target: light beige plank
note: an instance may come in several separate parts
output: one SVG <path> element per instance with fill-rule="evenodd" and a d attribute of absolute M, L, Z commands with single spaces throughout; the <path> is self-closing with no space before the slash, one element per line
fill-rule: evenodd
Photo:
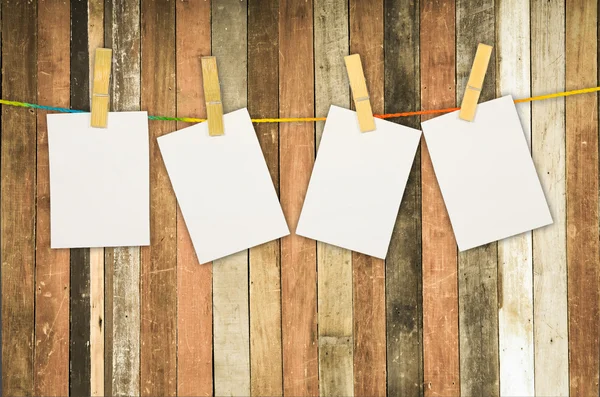
<path fill-rule="evenodd" d="M 250 396 L 249 326 L 248 251 L 244 251 L 213 262 L 213 311 L 214 333 L 214 395 L 243 396 Z M 245 107 L 247 102 L 247 0 L 213 0 L 212 5 L 212 52 L 217 58 L 221 88 L 221 96 L 225 113 Z"/>
<path fill-rule="evenodd" d="M 104 248 L 90 248 L 90 353 L 91 357 L 90 364 L 90 389 L 92 396 L 104 396 L 104 290 Z M 104 0 L 89 0 L 88 7 L 88 45 L 90 76 L 90 96 L 93 92 L 94 70 L 96 49 L 104 47 Z"/>
<path fill-rule="evenodd" d="M 535 391 L 537 396 L 569 396 L 569 373 L 567 307 L 566 238 L 565 153 L 565 107 L 564 98 L 532 102 L 532 155 L 554 222 L 552 226 L 533 231 L 533 275 L 534 319 Z M 531 56 L 532 96 L 563 91 L 565 87 L 565 2 L 553 1 L 532 1 L 531 6 Z"/>
<path fill-rule="evenodd" d="M 107 296 L 106 303 L 107 319 L 112 317 L 112 327 L 109 334 L 109 324 L 107 320 L 107 339 L 112 340 L 111 351 L 105 350 L 105 363 L 109 368 L 110 379 L 105 379 L 106 390 L 110 388 L 111 395 L 118 396 L 139 395 L 140 345 L 140 247 L 120 247 L 105 250 L 106 272 L 112 272 L 112 283 L 105 275 Z M 140 109 L 141 94 L 140 89 L 141 70 L 140 65 L 140 5 L 139 0 L 112 0 L 110 11 L 110 30 L 107 36 L 106 46 L 113 49 L 113 67 L 111 79 L 111 107 L 113 111 L 135 111 Z M 109 294 L 113 303 L 109 306 Z"/>
<path fill-rule="evenodd" d="M 320 394 L 324 396 L 353 396 L 353 319 L 352 296 L 352 253 L 348 250 L 318 242 L 317 247 L 318 298 L 319 386 Z M 347 0 L 316 0 L 314 4 L 314 18 L 315 106 L 317 116 L 326 115 L 331 105 L 350 107 L 350 89 L 344 59 L 349 52 L 348 5 Z M 317 149 L 321 139 L 324 122 L 320 122 L 316 124 Z"/>
<path fill-rule="evenodd" d="M 505 396 L 534 396 L 533 312 L 532 249 L 532 233 L 528 232 L 498 242 L 498 280 L 499 308 L 498 319 L 499 333 L 500 395 Z M 521 0 L 499 0 L 496 7 L 497 69 L 496 89 L 498 97 L 510 94 L 517 98 L 530 97 L 530 24 L 529 3 Z M 531 143 L 531 112 L 530 103 L 517 104 L 517 109 L 527 142 Z"/>

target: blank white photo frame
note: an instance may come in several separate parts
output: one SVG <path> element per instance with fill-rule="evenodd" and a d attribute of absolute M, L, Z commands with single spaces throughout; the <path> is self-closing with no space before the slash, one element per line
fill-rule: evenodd
<path fill-rule="evenodd" d="M 47 115 L 49 156 L 50 190 L 51 248 L 141 246 L 150 245 L 149 178 L 149 156 L 148 117 L 146 112 L 109 112 L 107 128 L 91 128 L 90 123 L 90 113 L 72 114 L 51 114 Z"/>
<path fill-rule="evenodd" d="M 376 130 L 364 133 L 360 131 L 356 112 L 335 106 L 330 107 L 296 232 L 299 235 L 382 259 L 386 257 L 395 221 L 420 139 L 421 131 L 380 119 L 375 119 Z"/>
<path fill-rule="evenodd" d="M 529 151 L 527 143 L 512 97 L 507 96 L 479 104 L 473 123 L 459 119 L 457 111 L 423 122 L 422 127 L 429 153 L 460 251 L 466 250 L 541 227 L 552 223 L 551 215 Z"/>
<path fill-rule="evenodd" d="M 224 115 L 224 136 L 209 136 L 207 122 L 194 125 L 158 138 L 161 153 L 199 261 L 203 264 L 287 235 L 289 231 L 261 149 L 249 115 L 245 108 Z"/>

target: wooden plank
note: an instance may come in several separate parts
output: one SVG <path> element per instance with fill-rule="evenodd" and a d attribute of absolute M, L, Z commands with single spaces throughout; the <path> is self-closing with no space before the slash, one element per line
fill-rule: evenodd
<path fill-rule="evenodd" d="M 527 232 L 498 242 L 498 293 L 501 298 L 498 303 L 500 394 L 504 396 L 525 395 L 534 395 L 533 301 L 533 261 L 532 232 Z M 516 98 L 529 97 L 531 93 L 530 88 L 530 18 L 529 3 L 516 0 L 503 0 L 498 2 L 496 9 L 497 67 L 496 96 L 512 95 Z M 531 111 L 530 102 L 517 105 L 517 110 L 527 141 L 531 148 Z"/>
<path fill-rule="evenodd" d="M 423 394 L 422 295 L 421 220 L 420 155 L 418 150 L 409 178 L 394 229 L 386 261 L 386 289 L 387 359 L 387 369 L 388 395 L 405 395 L 418 396 Z M 385 61 L 385 112 L 407 111 L 420 109 L 419 44 L 419 8 L 418 4 L 397 0 L 390 0 L 385 3 L 385 39 L 384 43 Z M 398 122 L 411 127 L 419 128 L 419 119 L 415 117 L 408 119 L 402 119 Z"/>
<path fill-rule="evenodd" d="M 422 211 L 423 301 L 424 394 L 428 396 L 460 395 L 460 388 L 458 334 L 458 292 L 457 281 L 458 260 L 456 243 L 450 222 L 424 139 L 422 139 L 421 163 Z M 421 3 L 420 24 L 421 105 L 423 109 L 434 109 L 452 107 L 456 105 L 455 78 L 455 5 L 453 1 L 443 0 L 426 0 Z M 429 120 L 432 116 L 424 116 L 421 121 Z"/>
<path fill-rule="evenodd" d="M 90 391 L 92 396 L 104 396 L 104 324 L 104 248 L 90 248 L 90 356 Z M 96 49 L 104 47 L 104 0 L 88 0 L 88 39 L 90 98 L 91 105 L 94 92 L 94 76 Z"/>
<path fill-rule="evenodd" d="M 598 195 L 598 99 L 596 95 L 583 95 L 566 98 L 566 150 L 567 250 L 570 380 L 570 395 L 599 395 L 599 356 L 600 308 L 598 278 L 600 265 Z M 597 0 L 567 0 L 566 5 L 566 90 L 596 86 L 598 81 L 597 66 L 598 47 L 597 42 Z"/>
<path fill-rule="evenodd" d="M 249 254 L 250 276 L 250 354 L 251 396 L 268 396 L 283 395 L 283 383 L 281 325 L 281 292 L 280 241 L 276 240 L 251 249 Z M 275 0 L 248 0 L 248 110 L 253 117 L 271 117 L 278 112 L 278 91 L 279 35 L 278 26 L 279 2 Z M 256 123 L 255 127 L 260 144 L 276 190 L 279 191 L 279 147 L 278 124 Z"/>
<path fill-rule="evenodd" d="M 91 319 L 90 300 L 90 251 L 87 247 L 70 250 L 70 277 L 71 281 L 70 300 L 71 329 L 70 334 L 70 395 L 91 395 L 90 326 Z M 90 102 L 89 90 L 90 80 L 90 63 L 88 43 L 88 1 L 71 0 L 71 55 L 70 59 L 71 91 L 71 107 L 76 109 L 89 110 Z"/>
<path fill-rule="evenodd" d="M 459 253 L 458 265 L 459 317 L 460 386 L 462 395 L 476 395 L 497 396 L 499 392 L 498 311 L 497 284 L 497 243 L 493 243 Z M 459 0 L 456 5 L 457 101 L 462 99 L 478 43 L 494 45 L 495 29 L 494 0 Z M 495 70 L 493 66 L 488 69 L 479 101 L 483 102 L 495 98 Z M 494 65 L 495 51 L 489 64 Z"/>
<path fill-rule="evenodd" d="M 34 395 L 68 395 L 69 375 L 69 249 L 50 249 L 50 213 L 49 168 L 46 111 L 37 111 L 37 165 L 36 260 L 35 275 L 36 285 L 34 387 Z M 37 103 L 65 107 L 69 107 L 70 67 L 69 63 L 70 17 L 70 4 L 60 0 L 45 0 L 38 3 L 37 41 Z"/>
<path fill-rule="evenodd" d="M 212 369 L 212 264 L 199 265 L 188 231 L 179 208 L 177 210 L 177 221 L 178 313 L 177 392 L 179 396 L 211 396 L 213 390 Z M 205 117 L 206 113 L 202 79 L 200 57 L 210 55 L 211 42 L 210 19 L 210 2 L 177 2 L 176 9 L 177 109 L 178 116 L 190 116 Z M 186 127 L 186 123 L 177 123 L 177 129 Z"/>
<path fill-rule="evenodd" d="M 2 392 L 3 376 L 2 367 L 2 340 L 2 330 L 3 328 L 1 323 L 3 312 L 2 299 L 2 295 L 0 292 L 0 395 L 5 395 Z M 0 3 L 0 70 L 3 64 L 2 63 L 2 25 L 2 3 Z M 3 111 L 0 108 L 0 142 L 2 138 L 2 115 Z M 0 225 L 2 225 L 2 211 L 1 198 L 0 201 Z M 0 290 L 2 286 L 2 266 L 0 266 Z M 2 78 L 0 75 L 0 96 L 2 93 Z M 0 264 L 3 263 L 3 257 L 1 257 L 2 250 L 0 247 Z M 0 190 L 2 187 L 2 181 L 0 177 Z M 1 163 L 0 165 L 0 174 L 1 172 Z M 0 150 L 1 152 L 1 145 Z"/>
<path fill-rule="evenodd" d="M 281 240 L 283 369 L 284 373 L 284 394 L 292 396 L 314 396 L 319 394 L 318 373 L 317 320 L 317 304 L 316 245 L 314 241 L 294 235 L 313 165 L 315 147 L 314 128 L 312 123 L 285 123 L 280 125 L 280 184 L 281 204 L 292 234 Z M 279 113 L 281 117 L 305 117 L 314 115 L 313 27 L 313 2 L 301 2 L 290 0 L 281 0 L 279 7 L 279 88 L 280 100 Z"/>
<path fill-rule="evenodd" d="M 3 106 L 2 110 L 1 163 L 0 170 L 2 185 L 0 208 L 2 271 L 2 353 L 3 357 L 2 380 L 4 395 L 34 395 L 34 272 L 35 254 L 36 132 L 36 117 L 34 111 Z M 29 102 L 35 101 L 37 92 L 36 60 L 37 2 L 22 1 L 3 2 L 2 35 L 2 96 Z"/>
<path fill-rule="evenodd" d="M 385 261 L 353 251 L 352 256 L 353 275 L 354 355 L 354 396 L 386 396 L 386 345 L 385 280 Z M 383 14 L 383 1 L 350 0 L 349 7 L 350 53 L 357 53 L 361 55 L 366 80 L 368 87 L 371 105 L 374 113 L 384 113 L 384 64 L 383 43 L 384 37 Z"/>
<path fill-rule="evenodd" d="M 214 387 L 215 395 L 229 395 L 246 396 L 250 395 L 249 320 L 248 251 L 243 251 L 231 256 L 214 261 L 213 274 L 214 370 Z M 212 0 L 212 32 L 213 54 L 217 58 L 224 110 L 226 112 L 245 107 L 247 103 L 247 0 Z"/>
<path fill-rule="evenodd" d="M 565 145 L 564 99 L 532 102 L 532 145 L 533 159 L 552 214 L 553 226 L 533 231 L 534 313 L 535 393 L 539 396 L 567 396 L 569 392 L 568 353 L 566 244 Z M 565 86 L 565 2 L 531 2 L 531 70 L 532 96 L 564 91 Z"/>
<path fill-rule="evenodd" d="M 140 395 L 140 247 L 135 247 L 105 248 L 105 375 L 105 395 Z M 113 65 L 110 90 L 111 98 L 112 111 L 133 111 L 140 110 L 141 90 L 140 81 L 141 67 L 140 48 L 141 43 L 140 30 L 140 1 L 113 0 L 105 4 L 105 28 L 106 46 L 113 49 Z"/>
<path fill-rule="evenodd" d="M 155 138 L 176 129 L 175 123 L 162 121 L 150 121 L 150 204 L 152 232 L 150 246 L 141 248 L 141 315 L 140 394 L 148 396 L 166 396 L 175 395 L 177 391 L 176 349 L 177 277 L 176 200 Z M 141 1 L 141 88 L 141 108 L 147 110 L 150 114 L 167 115 L 174 115 L 176 110 L 175 49 L 175 3 L 145 0 Z"/>
<path fill-rule="evenodd" d="M 319 390 L 321 396 L 352 396 L 354 391 L 353 384 L 353 323 L 352 290 L 352 251 L 323 243 L 317 241 L 318 307 L 318 334 Z M 314 5 L 314 35 L 315 109 L 317 115 L 326 115 L 331 105 L 350 108 L 350 92 L 344 58 L 349 51 L 348 6 L 347 0 L 315 0 Z M 319 121 L 316 125 L 316 135 L 317 151 L 321 139 L 324 123 Z M 364 76 L 360 75 L 360 78 L 364 87 Z"/>

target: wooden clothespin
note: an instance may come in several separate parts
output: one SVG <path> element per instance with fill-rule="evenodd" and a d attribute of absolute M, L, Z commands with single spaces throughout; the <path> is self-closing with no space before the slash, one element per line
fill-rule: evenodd
<path fill-rule="evenodd" d="M 466 121 L 473 121 L 480 94 L 491 55 L 492 49 L 494 47 L 480 43 L 478 46 L 470 74 L 461 105 L 459 114 L 459 118 Z"/>
<path fill-rule="evenodd" d="M 361 132 L 367 132 L 375 130 L 375 122 L 370 101 L 363 70 L 359 53 L 354 55 L 345 56 L 345 62 L 350 84 L 352 90 L 355 107 Z"/>
<path fill-rule="evenodd" d="M 91 127 L 106 128 L 109 108 L 109 87 L 112 59 L 112 50 L 105 48 L 96 48 L 95 57 L 93 81 L 91 107 Z"/>
<path fill-rule="evenodd" d="M 221 94 L 216 61 L 216 57 L 211 56 L 209 57 L 202 57 L 202 65 L 203 83 L 206 105 L 207 116 L 209 135 L 212 136 L 224 135 L 223 118 L 223 109 L 221 99 Z"/>

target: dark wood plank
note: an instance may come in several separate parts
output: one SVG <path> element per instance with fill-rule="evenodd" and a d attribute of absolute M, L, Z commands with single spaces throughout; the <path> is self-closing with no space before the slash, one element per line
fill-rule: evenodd
<path fill-rule="evenodd" d="M 425 396 L 448 396 L 460 394 L 458 337 L 458 297 L 457 276 L 458 260 L 456 243 L 450 222 L 424 139 L 422 139 L 421 164 L 422 209 L 423 303 L 424 392 Z M 435 109 L 455 106 L 455 10 L 454 1 L 446 0 L 422 0 L 421 5 L 420 24 L 421 105 L 423 109 Z M 422 117 L 423 122 L 432 117 Z"/>
<path fill-rule="evenodd" d="M 282 207 L 292 234 L 281 240 L 283 366 L 284 374 L 284 394 L 292 396 L 318 396 L 318 371 L 316 295 L 316 242 L 294 234 L 314 161 L 315 143 L 313 123 L 286 123 L 280 125 L 280 190 Z M 281 0 L 279 10 L 279 64 L 280 68 L 279 85 L 280 102 L 279 113 L 281 117 L 306 117 L 314 114 L 313 28 L 313 11 L 312 2 L 301 2 L 290 0 Z"/>
<path fill-rule="evenodd" d="M 385 280 L 385 261 L 353 251 L 352 255 L 353 277 L 354 348 L 354 396 L 386 396 L 386 345 Z M 384 56 L 383 51 L 384 31 L 383 0 L 350 0 L 349 9 L 350 53 L 360 53 L 372 108 L 375 113 L 384 113 Z"/>
<path fill-rule="evenodd" d="M 140 367 L 140 247 L 135 247 L 105 248 L 105 383 L 104 390 L 106 395 L 140 395 L 139 381 Z M 140 2 L 136 1 L 111 0 L 105 2 L 105 44 L 113 50 L 113 66 L 111 78 L 111 107 L 113 111 L 134 111 L 140 109 L 141 71 Z"/>
<path fill-rule="evenodd" d="M 2 392 L 3 379 L 2 374 L 2 348 L 2 312 L 2 294 L 0 290 L 0 396 L 1 395 L 5 395 Z M 1 33 L 2 29 L 2 5 L 0 2 L 0 68 L 2 64 L 2 37 Z M 0 109 L 0 143 L 2 138 L 2 109 Z M 0 266 L 0 289 L 2 285 L 2 266 Z M 2 211 L 1 200 L 0 201 L 0 225 L 1 223 Z M 2 79 L 0 75 L 0 94 L 2 94 Z M 0 177 L 0 190 L 2 187 L 2 182 Z M 0 258 L 0 264 L 2 263 L 2 259 Z M 0 249 L 0 256 L 1 258 L 1 247 Z M 1 151 L 1 145 L 0 148 Z M 0 170 L 1 173 L 1 167 Z"/>
<path fill-rule="evenodd" d="M 35 346 L 34 379 L 35 395 L 68 395 L 69 389 L 69 292 L 70 288 L 69 249 L 50 249 L 50 196 L 48 147 L 46 118 L 47 112 L 37 111 L 37 167 L 36 276 Z M 70 69 L 69 57 L 70 47 L 70 4 L 61 0 L 45 0 L 38 3 L 37 90 L 38 103 L 64 107 L 69 107 Z"/>
<path fill-rule="evenodd" d="M 582 95 L 566 98 L 566 139 L 567 267 L 569 328 L 570 394 L 576 396 L 599 395 L 599 340 L 600 318 L 598 275 L 600 265 L 598 195 L 598 99 L 596 95 Z M 566 5 L 566 90 L 596 86 L 598 82 L 597 67 L 598 46 L 597 41 L 597 0 L 567 0 Z"/>
<path fill-rule="evenodd" d="M 179 208 L 177 209 L 177 217 L 178 319 L 177 337 L 178 341 L 177 358 L 177 392 L 179 396 L 211 396 L 213 391 L 212 326 L 212 263 L 199 265 L 188 231 Z M 191 116 L 202 117 L 206 116 L 200 57 L 211 55 L 211 2 L 176 2 L 176 10 L 177 112 L 178 116 Z M 186 127 L 186 123 L 177 123 L 177 129 Z"/>
<path fill-rule="evenodd" d="M 176 373 L 176 341 L 177 279 L 176 200 L 155 138 L 176 129 L 175 122 L 150 121 L 149 127 L 150 137 L 150 175 L 151 245 L 141 249 L 141 325 L 140 394 L 147 396 L 168 396 L 175 395 L 177 390 Z M 141 46 L 142 61 L 141 100 L 142 108 L 152 114 L 165 115 L 174 115 L 176 110 L 175 51 L 175 3 L 149 0 L 142 0 L 141 5 Z"/>
<path fill-rule="evenodd" d="M 417 396 L 423 394 L 422 315 L 421 226 L 420 153 L 417 152 L 396 222 L 386 261 L 387 362 L 388 395 L 406 395 Z M 417 4 L 400 0 L 385 0 L 385 112 L 392 112 L 416 110 L 420 108 L 419 50 L 419 8 Z M 408 119 L 402 119 L 398 122 L 411 127 L 419 128 L 419 119 L 416 117 Z"/>
<path fill-rule="evenodd" d="M 459 330 L 461 394 L 495 396 L 499 394 L 499 377 L 497 271 L 497 243 L 492 243 L 485 246 L 459 253 L 459 275 L 458 279 L 459 297 Z M 495 31 L 494 0 L 459 0 L 456 6 L 457 88 L 456 93 L 457 104 L 461 102 L 478 43 L 494 45 Z M 479 101 L 483 102 L 495 98 L 495 51 L 487 72 Z"/>
<path fill-rule="evenodd" d="M 281 292 L 280 241 L 276 240 L 251 249 L 249 258 L 250 268 L 250 350 L 251 396 L 274 396 L 283 394 L 283 383 L 281 325 Z M 275 0 L 248 0 L 248 108 L 252 117 L 271 117 L 278 113 L 279 97 L 278 87 L 279 81 L 278 65 L 279 61 L 279 2 Z M 279 192 L 279 145 L 278 124 L 271 124 L 258 123 L 254 125 L 275 189 Z"/>
<path fill-rule="evenodd" d="M 2 110 L 1 163 L 2 191 L 0 203 L 1 223 L 2 303 L 2 382 L 4 395 L 34 395 L 34 299 L 35 224 L 36 162 L 36 118 L 35 111 L 4 106 Z M 37 3 L 23 0 L 2 3 L 2 93 L 4 97 L 22 101 L 35 102 L 37 93 L 36 58 Z"/>
<path fill-rule="evenodd" d="M 71 279 L 70 302 L 71 327 L 70 332 L 70 395 L 91 395 L 90 326 L 90 257 L 88 248 L 71 249 L 70 260 L 70 273 Z M 89 110 L 89 64 L 88 41 L 88 2 L 84 0 L 71 0 L 71 55 L 70 59 L 71 75 L 71 93 L 70 97 L 71 107 L 76 109 Z"/>

